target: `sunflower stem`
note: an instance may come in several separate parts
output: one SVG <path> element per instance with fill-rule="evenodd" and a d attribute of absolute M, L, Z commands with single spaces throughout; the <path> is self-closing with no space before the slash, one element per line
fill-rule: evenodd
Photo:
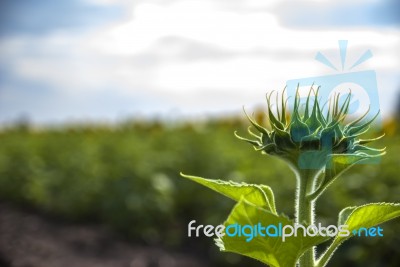
<path fill-rule="evenodd" d="M 304 224 L 308 226 L 314 224 L 314 216 L 315 218 L 314 209 L 314 201 L 308 197 L 308 193 L 313 189 L 313 180 L 314 174 L 312 170 L 300 169 L 297 174 L 296 202 L 296 224 Z M 315 252 L 314 247 L 307 250 L 301 257 L 299 261 L 299 267 L 313 267 L 315 264 Z"/>

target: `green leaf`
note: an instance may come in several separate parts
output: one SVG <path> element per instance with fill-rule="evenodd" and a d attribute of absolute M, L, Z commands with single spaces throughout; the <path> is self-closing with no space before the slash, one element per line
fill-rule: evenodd
<path fill-rule="evenodd" d="M 346 221 L 349 216 L 357 207 L 348 207 L 344 209 L 339 213 L 338 221 L 338 225 L 344 225 Z"/>
<path fill-rule="evenodd" d="M 342 210 L 339 215 L 338 221 L 338 225 L 347 225 L 349 230 L 350 234 L 349 236 L 341 236 L 337 235 L 331 244 L 326 251 L 320 258 L 317 262 L 317 266 L 321 267 L 325 266 L 328 261 L 332 256 L 335 251 L 343 242 L 352 237 L 352 230 L 359 230 L 361 227 L 368 228 L 376 226 L 390 220 L 400 217 L 400 203 L 372 203 L 361 206 L 355 207 L 348 207 Z"/>
<path fill-rule="evenodd" d="M 327 237 L 315 236 L 314 237 L 308 236 L 304 237 L 302 230 L 299 229 L 297 236 L 286 237 L 284 242 L 281 236 L 255 236 L 251 241 L 248 236 L 231 236 L 225 235 L 215 240 L 217 245 L 223 251 L 236 253 L 256 259 L 264 263 L 274 267 L 294 267 L 300 256 L 307 250 L 327 240 Z M 252 226 L 260 224 L 264 227 L 271 225 L 278 226 L 293 225 L 293 222 L 283 215 L 277 215 L 254 205 L 242 198 L 235 206 L 225 223 L 225 227 L 236 224 L 241 226 L 248 225 Z M 275 230 L 271 228 L 269 233 L 276 234 Z"/>
<path fill-rule="evenodd" d="M 348 225 L 348 230 L 350 231 L 357 230 L 362 227 L 369 228 L 380 224 L 400 216 L 400 204 L 390 203 L 372 203 L 361 206 L 355 207 L 349 207 L 341 211 L 341 215 L 345 225 Z M 348 238 L 338 237 L 336 238 L 346 240 Z M 346 220 L 343 219 L 346 218 Z"/>
<path fill-rule="evenodd" d="M 274 196 L 273 192 L 271 188 L 265 185 L 259 185 L 242 183 L 238 183 L 230 181 L 217 180 L 207 179 L 199 177 L 186 175 L 181 173 L 182 176 L 196 182 L 209 188 L 215 191 L 236 201 L 240 201 L 243 196 L 250 202 L 255 205 L 263 208 L 275 214 L 277 213 L 276 210 Z"/>

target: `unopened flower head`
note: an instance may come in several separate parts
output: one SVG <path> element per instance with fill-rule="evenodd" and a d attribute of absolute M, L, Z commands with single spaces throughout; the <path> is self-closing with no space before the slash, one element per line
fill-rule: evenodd
<path fill-rule="evenodd" d="M 339 104 L 340 94 L 336 95 L 325 104 L 328 110 L 324 112 L 318 100 L 318 94 L 319 88 L 315 91 L 311 86 L 304 108 L 300 105 L 300 97 L 298 89 L 295 96 L 292 113 L 288 111 L 287 104 L 288 99 L 284 99 L 284 91 L 279 100 L 277 92 L 276 110 L 274 111 L 273 105 L 271 99 L 273 92 L 267 95 L 268 121 L 271 127 L 268 130 L 246 114 L 252 125 L 258 130 L 258 134 L 252 132 L 250 126 L 248 131 L 256 139 L 250 139 L 239 136 L 235 133 L 238 138 L 251 144 L 258 150 L 270 155 L 274 155 L 284 159 L 297 169 L 321 169 L 328 166 L 330 157 L 334 155 L 347 155 L 357 157 L 364 159 L 381 156 L 385 153 L 384 149 L 374 149 L 365 145 L 371 142 L 379 139 L 383 136 L 371 139 L 359 139 L 360 136 L 368 131 L 372 122 L 375 120 L 379 113 L 375 115 L 372 119 L 366 120 L 367 112 L 360 117 L 349 123 L 345 123 L 345 119 L 349 112 L 351 96 L 351 91 L 347 96 L 341 105 Z"/>

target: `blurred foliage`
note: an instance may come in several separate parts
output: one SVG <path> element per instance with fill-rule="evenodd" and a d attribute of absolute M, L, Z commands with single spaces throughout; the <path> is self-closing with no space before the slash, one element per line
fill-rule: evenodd
<path fill-rule="evenodd" d="M 228 253 L 220 253 L 211 239 L 187 237 L 187 223 L 194 219 L 200 224 L 219 224 L 226 218 L 235 203 L 215 193 L 180 177 L 179 172 L 207 177 L 268 184 L 275 192 L 278 211 L 293 216 L 295 177 L 285 164 L 278 159 L 256 153 L 249 145 L 236 139 L 232 133 L 236 130 L 244 134 L 248 123 L 234 118 L 202 122 L 167 124 L 159 122 L 130 122 L 111 127 L 101 126 L 73 126 L 60 128 L 32 129 L 27 126 L 3 129 L 0 134 L 0 198 L 70 220 L 87 220 L 98 221 L 106 224 L 132 240 L 146 244 L 160 245 L 189 252 L 198 256 L 210 259 L 210 266 L 263 266 L 259 263 Z M 377 165 L 358 165 L 336 181 L 320 199 L 316 208 L 318 216 L 327 224 L 335 224 L 340 210 L 347 206 L 375 202 L 399 202 L 400 190 L 399 168 L 400 164 L 400 134 L 384 137 L 375 147 L 387 146 L 387 154 Z M 381 238 L 354 238 L 339 248 L 329 266 L 400 266 L 400 248 L 399 221 L 393 221 L 383 225 L 385 237 Z"/>

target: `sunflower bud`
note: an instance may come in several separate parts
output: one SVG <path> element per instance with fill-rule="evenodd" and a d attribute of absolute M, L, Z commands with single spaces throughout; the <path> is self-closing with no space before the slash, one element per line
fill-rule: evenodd
<path fill-rule="evenodd" d="M 235 134 L 240 139 L 252 144 L 257 151 L 261 151 L 266 154 L 277 156 L 287 161 L 298 170 L 305 169 L 319 170 L 328 167 L 330 157 L 337 155 L 351 155 L 364 159 L 376 157 L 383 155 L 385 149 L 376 149 L 365 146 L 365 144 L 379 139 L 383 136 L 377 138 L 364 140 L 358 137 L 367 132 L 371 124 L 378 116 L 379 112 L 372 119 L 365 121 L 368 111 L 364 115 L 350 123 L 346 124 L 345 119 L 348 113 L 351 99 L 351 91 L 340 106 L 339 102 L 340 94 L 335 95 L 331 100 L 329 98 L 327 112 L 323 112 L 318 101 L 318 95 L 319 87 L 316 91 L 311 87 L 306 101 L 304 110 L 300 111 L 300 98 L 298 89 L 294 99 L 293 111 L 288 112 L 287 107 L 287 101 L 282 94 L 280 103 L 276 103 L 277 107 L 274 113 L 271 102 L 272 92 L 267 96 L 268 120 L 270 128 L 263 127 L 252 118 L 245 112 L 251 124 L 259 133 L 253 133 L 250 126 L 248 131 L 256 139 L 248 139 Z"/>

